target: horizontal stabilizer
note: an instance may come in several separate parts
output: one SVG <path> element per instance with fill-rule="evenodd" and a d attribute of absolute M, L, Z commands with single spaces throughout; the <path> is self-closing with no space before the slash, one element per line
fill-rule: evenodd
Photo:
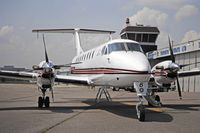
<path fill-rule="evenodd" d="M 80 29 L 77 28 L 73 29 L 38 29 L 32 30 L 32 32 L 41 33 L 74 33 L 76 31 L 80 33 L 88 33 L 103 34 L 109 34 L 107 33 L 111 34 L 115 33 L 115 31 L 103 30 L 88 29 Z"/>

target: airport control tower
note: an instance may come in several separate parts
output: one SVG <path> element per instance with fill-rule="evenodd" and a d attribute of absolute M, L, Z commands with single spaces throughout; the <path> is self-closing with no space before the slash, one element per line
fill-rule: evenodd
<path fill-rule="evenodd" d="M 157 45 L 155 45 L 156 40 L 159 34 L 160 33 L 158 28 L 157 27 L 145 26 L 136 24 L 136 26 L 131 26 L 129 20 L 129 18 L 127 18 L 126 21 L 126 27 L 121 31 L 120 35 L 122 39 L 130 39 L 136 41 L 140 43 L 142 47 L 144 52 L 147 53 L 147 52 L 157 50 Z"/>

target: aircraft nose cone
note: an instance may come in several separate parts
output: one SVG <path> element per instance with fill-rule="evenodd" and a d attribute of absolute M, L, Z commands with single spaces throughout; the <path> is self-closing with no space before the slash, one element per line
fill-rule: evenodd
<path fill-rule="evenodd" d="M 180 70 L 180 66 L 179 65 L 175 63 L 171 63 L 169 67 L 172 72 L 178 72 Z"/>
<path fill-rule="evenodd" d="M 147 58 L 143 53 L 139 52 L 126 52 L 115 54 L 112 55 L 112 59 L 116 60 L 115 61 L 115 66 L 121 66 L 118 68 L 122 68 L 131 70 L 139 72 L 150 72 L 150 66 L 149 62 Z M 119 54 L 121 55 L 118 55 Z"/>
<path fill-rule="evenodd" d="M 140 54 L 140 56 L 133 60 L 133 64 L 135 67 L 137 71 L 141 71 L 148 72 L 150 71 L 150 65 L 146 57 L 145 56 L 141 56 Z"/>

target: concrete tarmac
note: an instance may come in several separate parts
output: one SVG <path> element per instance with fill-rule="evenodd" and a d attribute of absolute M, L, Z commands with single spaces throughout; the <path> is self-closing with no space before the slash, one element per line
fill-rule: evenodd
<path fill-rule="evenodd" d="M 89 89 L 86 87 L 79 87 L 62 85 L 54 87 L 54 102 L 52 102 L 51 93 L 46 93 L 50 96 L 51 100 L 50 108 L 37 109 L 37 98 L 42 94 L 38 90 L 36 85 L 31 85 L 27 84 L 23 85 L 13 84 L 0 84 L 0 133 L 38 133 L 88 133 L 147 133 L 200 133 L 200 93 L 183 93 L 183 100 L 179 100 L 177 92 L 159 93 L 163 104 L 163 108 L 151 108 L 147 106 L 146 111 L 146 122 L 139 122 L 137 118 L 135 106 L 138 102 L 138 99 L 135 93 L 133 93 L 121 90 L 118 92 L 109 91 L 113 101 L 108 103 L 104 98 L 99 104 L 94 101 L 98 89 Z"/>

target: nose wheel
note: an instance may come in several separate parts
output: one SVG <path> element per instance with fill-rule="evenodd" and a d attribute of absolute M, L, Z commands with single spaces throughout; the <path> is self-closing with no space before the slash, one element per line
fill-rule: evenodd
<path fill-rule="evenodd" d="M 137 114 L 138 120 L 143 122 L 144 120 L 145 122 L 145 109 L 144 105 L 140 104 L 137 104 L 136 107 Z"/>
<path fill-rule="evenodd" d="M 47 109 L 50 105 L 50 101 L 48 96 L 46 97 L 38 97 L 38 107 L 41 108 L 43 107 L 43 104 Z"/>
<path fill-rule="evenodd" d="M 41 89 L 43 94 L 44 95 L 41 97 L 42 96 L 38 97 L 38 107 L 41 108 L 43 107 L 43 104 L 47 109 L 50 105 L 50 100 L 48 96 L 45 96 L 46 89 Z"/>

